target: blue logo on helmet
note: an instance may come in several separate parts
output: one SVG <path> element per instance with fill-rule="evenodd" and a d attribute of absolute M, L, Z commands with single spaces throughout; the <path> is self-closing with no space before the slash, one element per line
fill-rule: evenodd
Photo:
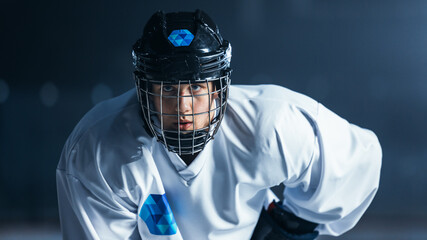
<path fill-rule="evenodd" d="M 168 39 L 175 47 L 189 46 L 194 38 L 194 36 L 189 30 L 185 29 L 181 29 L 177 30 L 173 30 L 169 36 Z"/>

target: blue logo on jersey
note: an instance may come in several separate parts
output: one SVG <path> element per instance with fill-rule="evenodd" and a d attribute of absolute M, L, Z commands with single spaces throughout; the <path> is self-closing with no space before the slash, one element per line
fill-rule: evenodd
<path fill-rule="evenodd" d="M 177 225 L 170 207 L 165 194 L 162 195 L 158 194 L 150 194 L 145 201 L 140 211 L 139 216 L 143 219 L 147 226 L 151 234 L 158 235 L 171 235 L 176 234 L 177 230 Z"/>
<path fill-rule="evenodd" d="M 169 36 L 168 39 L 175 47 L 188 46 L 189 46 L 194 38 L 194 36 L 189 30 L 185 29 L 180 29 L 178 30 L 173 30 Z"/>

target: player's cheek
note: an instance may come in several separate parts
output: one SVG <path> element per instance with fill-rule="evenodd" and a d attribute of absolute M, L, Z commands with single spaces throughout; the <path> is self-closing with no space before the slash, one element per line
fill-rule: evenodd
<path fill-rule="evenodd" d="M 197 113 L 204 113 L 208 112 L 209 108 L 209 99 L 206 97 L 199 97 L 194 103 L 193 108 L 194 106 L 194 112 Z"/>
<path fill-rule="evenodd" d="M 162 107 L 161 111 L 164 113 L 172 114 L 173 113 L 173 109 L 176 108 L 176 100 L 175 100 L 171 98 L 163 97 L 162 100 Z M 160 112 L 160 109 L 159 110 Z"/>
<path fill-rule="evenodd" d="M 196 122 L 197 128 L 199 129 L 207 127 L 209 123 L 209 115 L 206 111 L 205 113 L 198 115 L 198 118 Z"/>

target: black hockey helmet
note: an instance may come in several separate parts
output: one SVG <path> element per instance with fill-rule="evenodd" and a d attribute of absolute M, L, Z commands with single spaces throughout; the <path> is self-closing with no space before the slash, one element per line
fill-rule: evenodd
<path fill-rule="evenodd" d="M 135 69 L 135 76 L 137 91 L 142 110 L 144 123 L 148 132 L 167 147 L 169 151 L 181 154 L 193 154 L 201 151 L 209 140 L 213 138 L 218 129 L 226 108 L 231 70 L 230 66 L 231 56 L 231 44 L 222 38 L 216 25 L 208 15 L 202 11 L 197 10 L 193 12 L 187 12 L 165 13 L 161 11 L 157 12 L 150 18 L 145 27 L 142 36 L 133 46 L 133 61 Z M 162 116 L 166 115 L 159 109 L 155 109 L 151 98 L 155 96 L 163 98 L 162 94 L 155 94 L 152 89 L 153 84 L 166 85 L 174 85 L 200 83 L 201 82 L 213 82 L 215 87 L 208 92 L 207 97 L 217 93 L 219 97 L 215 103 L 215 108 L 204 113 L 215 116 L 206 128 L 189 131 L 180 131 L 179 126 L 176 131 L 168 129 L 163 129 Z M 178 121 L 183 115 L 178 111 L 176 115 Z M 176 98 L 182 97 L 177 94 Z M 192 118 L 195 115 L 193 110 Z"/>

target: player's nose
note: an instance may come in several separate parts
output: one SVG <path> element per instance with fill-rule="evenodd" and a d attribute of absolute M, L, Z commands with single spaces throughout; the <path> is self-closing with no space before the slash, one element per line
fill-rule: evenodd
<path fill-rule="evenodd" d="M 189 95 L 183 94 L 178 97 L 177 108 L 177 112 L 182 113 L 191 113 L 192 111 L 192 99 L 191 95 Z"/>

